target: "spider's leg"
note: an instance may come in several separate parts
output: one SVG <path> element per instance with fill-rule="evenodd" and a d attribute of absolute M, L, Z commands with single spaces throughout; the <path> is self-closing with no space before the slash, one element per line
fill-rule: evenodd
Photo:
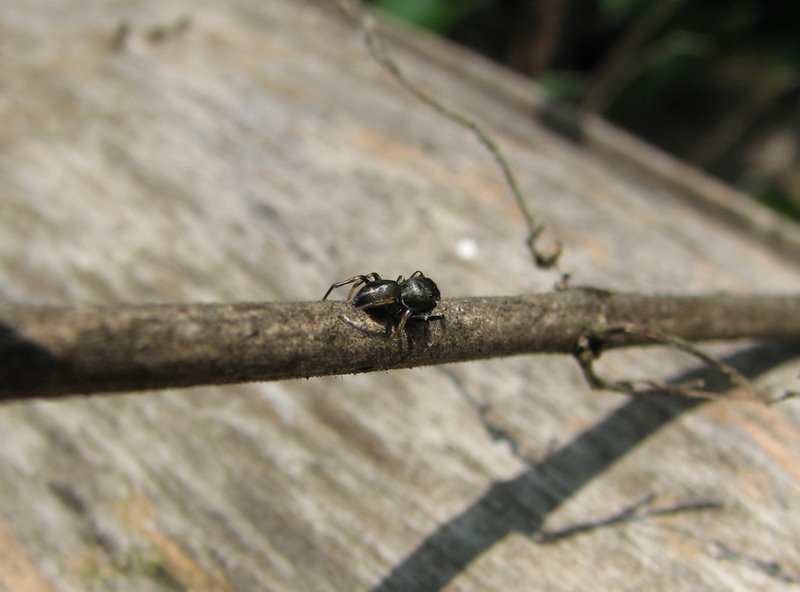
<path fill-rule="evenodd" d="M 327 298 L 333 290 L 351 283 L 355 285 L 353 287 L 348 297 L 348 301 L 356 287 L 369 281 L 369 275 L 358 275 L 348 279 L 332 284 L 328 290 L 323 297 L 322 300 L 326 300 Z"/>
<path fill-rule="evenodd" d="M 438 312 L 431 312 L 427 313 L 418 313 L 411 316 L 410 319 L 415 321 L 419 320 L 420 321 L 426 322 L 425 331 L 426 331 L 426 338 L 429 338 L 430 334 L 430 326 L 427 322 L 433 320 L 437 320 L 441 321 L 441 337 L 444 337 L 447 333 L 447 324 L 445 314 Z"/>
<path fill-rule="evenodd" d="M 412 315 L 413 311 L 407 308 L 403 313 L 398 324 L 395 326 L 394 333 L 397 337 L 398 336 L 402 335 L 406 324 L 408 320 Z"/>
<path fill-rule="evenodd" d="M 372 272 L 365 275 L 357 276 L 360 279 L 354 283 L 349 292 L 346 300 L 349 301 L 353 299 L 353 295 L 360 286 L 369 283 L 382 280 L 381 279 L 380 275 L 375 272 Z"/>
<path fill-rule="evenodd" d="M 433 320 L 437 320 L 444 319 L 445 315 L 442 313 L 415 313 L 411 318 L 415 320 L 426 321 Z"/>

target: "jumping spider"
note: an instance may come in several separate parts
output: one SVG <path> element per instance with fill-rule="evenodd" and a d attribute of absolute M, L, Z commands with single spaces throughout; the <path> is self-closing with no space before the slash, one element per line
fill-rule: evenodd
<path fill-rule="evenodd" d="M 380 275 L 374 272 L 357 276 L 332 284 L 322 299 L 326 300 L 333 290 L 352 283 L 347 299 L 357 308 L 364 310 L 373 316 L 384 319 L 391 323 L 392 334 L 401 335 L 408 320 L 427 321 L 433 319 L 444 319 L 444 314 L 431 312 L 440 300 L 440 293 L 437 285 L 419 270 L 406 279 L 402 275 L 395 280 L 382 279 Z"/>

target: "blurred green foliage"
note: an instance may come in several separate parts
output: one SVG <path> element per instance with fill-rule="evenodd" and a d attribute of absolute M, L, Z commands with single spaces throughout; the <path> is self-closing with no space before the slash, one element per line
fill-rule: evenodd
<path fill-rule="evenodd" d="M 800 3 L 782 0 L 733 0 L 723 3 L 678 0 L 372 0 L 373 5 L 415 25 L 439 33 L 536 78 L 540 85 L 551 95 L 599 113 L 619 125 L 734 184 L 750 191 L 758 200 L 800 220 L 800 187 L 787 185 L 786 178 L 797 178 L 754 156 L 773 134 L 790 132 L 797 152 L 800 138 Z M 800 167 L 800 155 L 796 154 L 786 166 Z M 528 64 L 545 64 L 538 71 Z M 759 178 L 758 188 L 750 181 Z"/>
<path fill-rule="evenodd" d="M 492 0 L 462 0 L 458 1 L 448 0 L 376 0 L 373 4 L 378 8 L 400 19 L 413 24 L 418 27 L 442 34 L 444 34 L 477 10 L 486 6 Z"/>

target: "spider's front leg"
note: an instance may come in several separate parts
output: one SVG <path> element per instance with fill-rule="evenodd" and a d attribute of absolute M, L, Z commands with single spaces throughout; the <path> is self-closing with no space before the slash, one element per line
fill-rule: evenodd
<path fill-rule="evenodd" d="M 332 284 L 321 300 L 326 300 L 327 298 L 333 290 L 349 284 L 353 284 L 347 297 L 348 301 L 352 299 L 353 294 L 359 286 L 375 281 L 379 281 L 381 278 L 377 273 L 373 272 L 365 275 L 358 275 L 342 281 Z"/>
<path fill-rule="evenodd" d="M 444 314 L 439 312 L 415 313 L 407 309 L 402 316 L 394 331 L 394 335 L 400 335 L 404 329 L 408 321 L 419 321 L 427 323 L 428 321 L 435 320 L 440 320 L 442 323 L 442 331 L 446 333 L 446 319 Z M 429 331 L 426 324 L 426 331 Z"/>

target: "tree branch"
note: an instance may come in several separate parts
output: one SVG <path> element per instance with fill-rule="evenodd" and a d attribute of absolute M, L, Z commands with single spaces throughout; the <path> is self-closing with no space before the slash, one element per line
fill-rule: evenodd
<path fill-rule="evenodd" d="M 374 371 L 531 353 L 574 353 L 578 340 L 587 331 L 628 322 L 690 341 L 743 338 L 800 339 L 800 296 L 707 296 L 689 297 L 618 294 L 592 289 L 573 289 L 567 291 L 528 296 L 444 300 L 439 307 L 446 319 L 409 323 L 404 335 L 390 338 L 383 326 L 345 302 L 91 306 L 65 307 L 0 307 L 0 400 L 257 381 Z M 611 338 L 604 348 L 647 343 L 643 335 L 619 335 Z"/>

